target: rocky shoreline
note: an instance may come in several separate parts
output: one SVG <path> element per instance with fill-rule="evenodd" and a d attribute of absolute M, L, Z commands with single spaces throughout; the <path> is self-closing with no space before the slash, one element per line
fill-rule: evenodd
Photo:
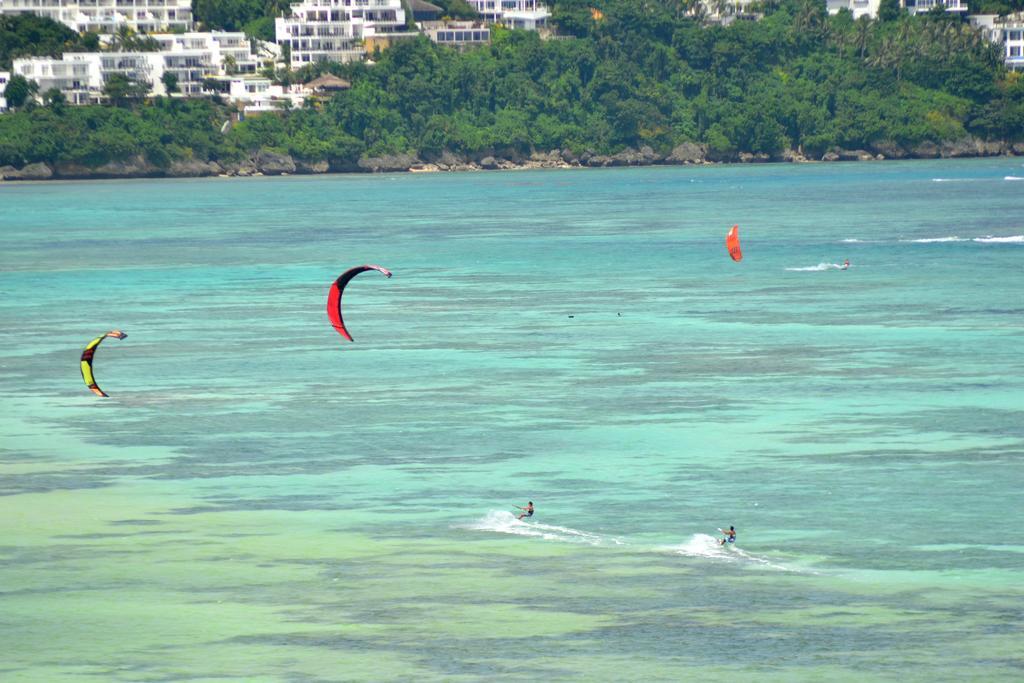
<path fill-rule="evenodd" d="M 700 165 L 730 163 L 877 161 L 889 159 L 923 159 L 1001 156 L 1024 156 L 1024 142 L 985 141 L 970 137 L 958 141 L 938 143 L 924 142 L 909 150 L 893 143 L 879 143 L 866 150 L 832 149 L 819 158 L 810 158 L 797 150 L 787 150 L 776 156 L 743 152 L 732 154 L 714 154 L 703 144 L 683 143 L 666 155 L 645 146 L 638 150 L 628 149 L 613 155 L 603 155 L 587 152 L 578 155 L 568 150 L 533 153 L 527 156 L 508 151 L 471 157 L 456 154 L 446 151 L 434 157 L 421 158 L 411 154 L 361 158 L 357 163 L 334 164 L 326 160 L 309 161 L 265 150 L 239 162 L 223 163 L 193 160 L 174 161 L 167 167 L 156 166 L 140 156 L 95 167 L 66 163 L 32 163 L 20 168 L 0 165 L 0 181 L 136 178 L 235 177 L 321 174 L 329 173 L 436 172 L 546 168 L 617 167 L 664 165 Z"/>

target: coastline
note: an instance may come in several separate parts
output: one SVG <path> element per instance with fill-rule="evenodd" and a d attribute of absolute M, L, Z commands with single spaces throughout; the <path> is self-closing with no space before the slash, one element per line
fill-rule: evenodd
<path fill-rule="evenodd" d="M 909 150 L 892 143 L 880 143 L 869 149 L 831 149 L 819 158 L 806 156 L 798 150 L 785 150 L 777 155 L 743 152 L 716 154 L 700 143 L 682 143 L 665 156 L 644 145 L 639 150 L 627 149 L 612 155 L 603 155 L 587 152 L 578 155 L 568 150 L 534 152 L 527 156 L 510 152 L 471 156 L 447 152 L 424 159 L 412 154 L 360 158 L 356 163 L 333 163 L 326 160 L 308 161 L 284 154 L 262 150 L 238 162 L 197 161 L 174 161 L 166 167 L 156 166 L 140 156 L 92 167 L 77 164 L 37 162 L 20 167 L 0 166 L 0 182 L 23 182 L 28 181 L 271 176 L 401 172 L 419 173 L 558 168 L 564 169 L 670 165 L 706 165 L 772 163 L 808 163 L 1011 156 L 1024 156 L 1024 142 L 985 141 L 974 138 L 939 143 L 924 142 Z"/>

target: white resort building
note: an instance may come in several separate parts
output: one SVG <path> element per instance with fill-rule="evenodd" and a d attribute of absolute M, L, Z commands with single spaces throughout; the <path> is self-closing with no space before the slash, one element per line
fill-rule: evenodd
<path fill-rule="evenodd" d="M 946 12 L 957 14 L 964 17 L 968 11 L 968 5 L 967 0 L 901 0 L 901 5 L 912 15 L 927 13 L 936 7 L 944 7 Z"/>
<path fill-rule="evenodd" d="M 120 26 L 126 25 L 137 32 L 176 31 L 187 31 L 193 27 L 191 0 L 0 0 L 0 14 L 29 13 L 45 17 L 64 24 L 78 32 L 89 31 L 106 34 L 115 33 Z"/>
<path fill-rule="evenodd" d="M 829 14 L 834 15 L 843 9 L 849 10 L 853 15 L 853 19 L 858 19 L 862 16 L 867 16 L 871 18 L 877 17 L 880 3 L 880 0 L 826 0 L 826 7 Z"/>
<path fill-rule="evenodd" d="M 974 15 L 970 17 L 971 24 L 981 29 L 988 38 L 1000 47 L 1006 67 L 1015 71 L 1024 71 L 1024 11 L 1004 17 L 996 15 Z"/>
<path fill-rule="evenodd" d="M 507 27 L 531 30 L 546 27 L 551 13 L 548 8 L 537 0 L 468 0 L 469 4 L 473 7 L 485 22 L 501 24 Z"/>
<path fill-rule="evenodd" d="M 420 22 L 419 26 L 422 32 L 435 43 L 459 48 L 483 45 L 490 43 L 490 29 L 487 23 L 479 21 L 456 21 L 428 21 Z"/>
<path fill-rule="evenodd" d="M 965 16 L 968 9 L 967 0 L 900 0 L 900 6 L 912 15 L 927 13 L 936 7 L 943 7 L 948 12 Z M 880 0 L 826 0 L 826 7 L 829 14 L 834 15 L 843 9 L 849 9 L 855 19 L 865 16 L 876 19 L 879 10 Z"/>
<path fill-rule="evenodd" d="M 346 62 L 361 58 L 365 53 L 362 44 L 363 38 L 379 34 L 401 33 L 406 25 L 406 17 L 401 0 L 305 0 L 292 5 L 290 17 L 279 17 L 275 20 L 276 40 L 283 52 L 290 51 L 290 65 L 294 68 L 321 61 Z"/>
<path fill-rule="evenodd" d="M 163 49 L 156 52 L 110 52 L 66 53 L 60 58 L 40 57 L 14 59 L 13 71 L 38 84 L 38 95 L 55 88 L 61 91 L 71 104 L 90 104 L 104 101 L 103 87 L 113 74 L 122 74 L 133 80 L 149 84 L 151 95 L 169 95 L 163 82 L 164 74 L 171 73 L 177 78 L 177 91 L 184 96 L 208 94 L 203 80 L 216 76 L 255 72 L 262 58 L 251 49 L 249 41 L 243 33 L 218 32 L 214 33 L 152 34 Z"/>

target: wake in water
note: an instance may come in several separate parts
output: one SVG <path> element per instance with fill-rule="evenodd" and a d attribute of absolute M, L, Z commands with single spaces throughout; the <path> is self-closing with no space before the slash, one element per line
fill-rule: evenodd
<path fill-rule="evenodd" d="M 1004 177 L 1004 180 L 1009 181 L 1019 181 L 1024 180 L 1024 177 L 1016 176 L 1009 175 Z"/>
<path fill-rule="evenodd" d="M 607 537 L 594 533 L 560 526 L 544 524 L 537 522 L 519 520 L 511 512 L 492 510 L 483 518 L 474 523 L 452 527 L 473 530 L 540 538 L 546 540 L 585 544 L 593 546 L 612 546 L 625 545 L 619 538 Z"/>
<path fill-rule="evenodd" d="M 1012 236 L 1000 237 L 987 236 L 983 238 L 974 238 L 973 242 L 984 243 L 1003 243 L 1024 244 L 1024 235 L 1016 235 Z"/>
<path fill-rule="evenodd" d="M 845 270 L 843 264 L 831 263 L 826 263 L 822 262 L 815 266 L 801 267 L 793 267 L 785 268 L 786 271 L 797 272 L 816 272 L 832 270 Z"/>
<path fill-rule="evenodd" d="M 452 528 L 505 534 L 551 541 L 581 544 L 597 547 L 628 547 L 640 552 L 668 553 L 681 556 L 757 566 L 774 570 L 807 573 L 802 571 L 774 563 L 768 559 L 745 552 L 734 545 L 721 545 L 718 539 L 707 534 L 695 534 L 684 544 L 673 546 L 654 546 L 630 543 L 620 538 L 566 527 L 518 520 L 514 514 L 505 511 L 491 510 L 481 519 L 472 523 L 452 526 Z"/>
<path fill-rule="evenodd" d="M 908 239 L 900 240 L 900 242 L 921 244 L 940 243 L 963 242 L 988 243 L 1024 243 L 1024 235 L 1017 235 L 998 237 L 989 235 L 982 237 L 967 238 L 956 236 L 936 237 L 930 238 Z"/>
<path fill-rule="evenodd" d="M 660 549 L 664 551 L 688 557 L 696 557 L 737 563 L 741 562 L 753 564 L 781 571 L 799 571 L 772 562 L 765 558 L 750 554 L 731 544 L 722 545 L 717 537 L 706 534 L 694 534 L 686 543 L 676 546 L 665 546 Z"/>
<path fill-rule="evenodd" d="M 900 240 L 901 242 L 925 244 L 930 243 L 964 242 L 969 241 L 969 239 L 956 236 L 948 236 L 944 237 L 926 238 Z"/>

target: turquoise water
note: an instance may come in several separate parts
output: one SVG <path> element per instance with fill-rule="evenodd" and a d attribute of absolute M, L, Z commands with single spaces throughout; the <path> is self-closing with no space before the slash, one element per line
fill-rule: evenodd
<path fill-rule="evenodd" d="M 1020 530 L 1024 445 L 1024 179 L 1020 158 L 960 161 L 25 184 L 0 186 L 0 387 L 0 619 L 3 680 L 717 680 L 722 681 L 1019 680 L 1024 677 L 1024 531 Z M 364 273 L 345 292 L 349 344 L 331 328 L 324 310 L 329 285 L 344 269 L 378 263 L 396 274 Z M 97 399 L 81 383 L 77 359 L 86 341 L 115 327 L 128 333 L 97 352 L 96 377 L 112 398 Z M 745 260 L 730 262 L 722 242 L 729 226 L 739 224 Z M 737 527 L 737 547 L 720 548 L 717 528 Z M 527 524 L 510 514 L 529 499 L 538 511 Z"/>

